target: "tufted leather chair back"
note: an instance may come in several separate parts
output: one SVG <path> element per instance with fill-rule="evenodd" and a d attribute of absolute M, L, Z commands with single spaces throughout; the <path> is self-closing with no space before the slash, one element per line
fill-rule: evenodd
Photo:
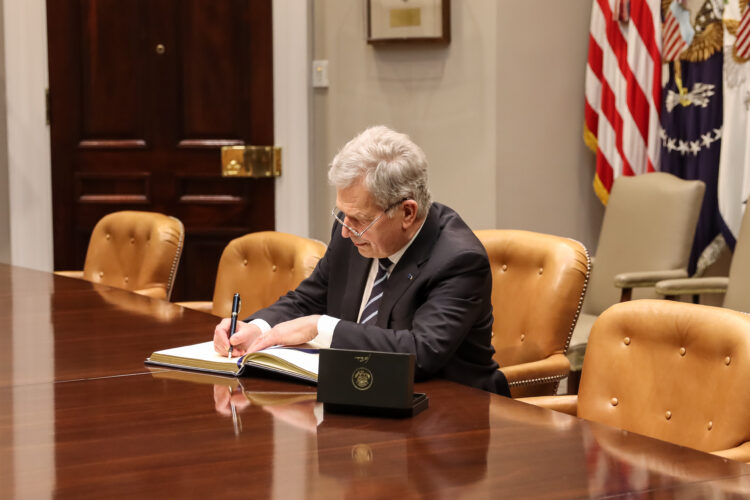
<path fill-rule="evenodd" d="M 599 316 L 591 331 L 578 396 L 578 416 L 590 420 L 708 452 L 729 449 L 750 440 L 750 392 L 746 389 L 750 374 L 750 316 L 729 309 L 662 300 L 637 300 L 614 305 Z"/>
<path fill-rule="evenodd" d="M 182 223 L 176 218 L 153 212 L 129 211 L 121 211 L 105 215 L 94 227 L 89 243 L 82 276 L 86 280 L 132 291 L 153 297 L 168 300 L 171 293 L 184 242 L 184 228 Z"/>
<path fill-rule="evenodd" d="M 238 291 L 241 296 L 240 318 L 245 318 L 259 309 L 269 306 L 311 274 L 319 260 L 326 252 L 326 245 L 319 241 L 279 232 L 268 231 L 248 234 L 233 240 L 227 245 L 220 259 L 213 298 L 212 314 L 228 318 L 231 314 L 232 295 Z"/>
<path fill-rule="evenodd" d="M 540 387 L 537 380 L 533 391 L 525 391 L 518 385 L 529 385 L 534 379 L 526 376 L 514 377 L 516 369 L 510 366 L 536 362 L 557 354 L 565 365 L 562 371 L 567 376 L 568 364 L 564 356 L 583 301 L 589 273 L 589 258 L 586 248 L 577 241 L 562 237 L 520 230 L 483 230 L 475 232 L 487 251 L 493 275 L 492 299 L 494 321 L 492 343 L 496 351 L 495 358 L 508 378 L 513 397 L 554 393 L 559 377 Z"/>

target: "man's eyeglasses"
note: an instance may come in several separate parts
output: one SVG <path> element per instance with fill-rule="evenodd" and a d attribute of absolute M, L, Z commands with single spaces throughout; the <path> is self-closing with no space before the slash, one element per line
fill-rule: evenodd
<path fill-rule="evenodd" d="M 377 222 L 390 210 L 394 208 L 408 199 L 409 198 L 405 198 L 395 203 L 394 203 L 388 207 L 378 216 L 367 225 L 362 231 L 358 231 L 349 225 L 345 223 L 343 219 L 338 216 L 338 207 L 333 207 L 331 211 L 331 215 L 343 226 L 347 228 L 357 239 L 361 239 L 366 232 Z"/>

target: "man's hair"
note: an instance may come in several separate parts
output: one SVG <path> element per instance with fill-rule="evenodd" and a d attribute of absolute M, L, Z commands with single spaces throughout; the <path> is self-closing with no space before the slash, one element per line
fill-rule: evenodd
<path fill-rule="evenodd" d="M 334 157 L 328 173 L 329 182 L 338 189 L 344 189 L 351 186 L 361 178 L 364 186 L 371 194 L 379 207 L 385 209 L 405 199 L 415 200 L 418 206 L 417 217 L 421 218 L 425 216 L 431 204 L 431 195 L 427 183 L 427 159 L 425 153 L 406 135 L 395 131 L 385 126 L 374 126 L 367 129 L 349 141 Z"/>

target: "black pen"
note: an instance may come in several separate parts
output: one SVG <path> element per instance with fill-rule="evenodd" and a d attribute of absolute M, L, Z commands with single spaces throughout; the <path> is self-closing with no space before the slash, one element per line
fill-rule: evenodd
<path fill-rule="evenodd" d="M 237 320 L 241 302 L 239 293 L 235 293 L 233 297 L 229 338 L 230 339 L 234 334 L 236 330 Z M 227 358 L 231 358 L 232 354 L 233 348 L 230 341 Z"/>

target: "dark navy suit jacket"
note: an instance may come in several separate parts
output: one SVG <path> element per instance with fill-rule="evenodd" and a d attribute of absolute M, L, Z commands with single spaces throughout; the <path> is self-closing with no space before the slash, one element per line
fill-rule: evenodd
<path fill-rule="evenodd" d="M 410 353 L 416 354 L 416 380 L 439 377 L 509 396 L 507 381 L 492 358 L 494 350 L 491 344 L 492 313 L 491 298 L 492 277 L 489 262 L 483 246 L 456 212 L 440 203 L 433 203 L 417 237 L 393 269 L 386 283 L 375 325 L 362 325 L 356 322 L 372 259 L 362 257 L 352 243 L 341 236 L 341 225 L 335 222 L 328 249 L 309 278 L 269 307 L 253 314 L 249 319 L 262 318 L 272 326 L 280 322 L 311 314 L 325 314 L 342 319 L 335 328 L 331 347 L 335 348 Z"/>

